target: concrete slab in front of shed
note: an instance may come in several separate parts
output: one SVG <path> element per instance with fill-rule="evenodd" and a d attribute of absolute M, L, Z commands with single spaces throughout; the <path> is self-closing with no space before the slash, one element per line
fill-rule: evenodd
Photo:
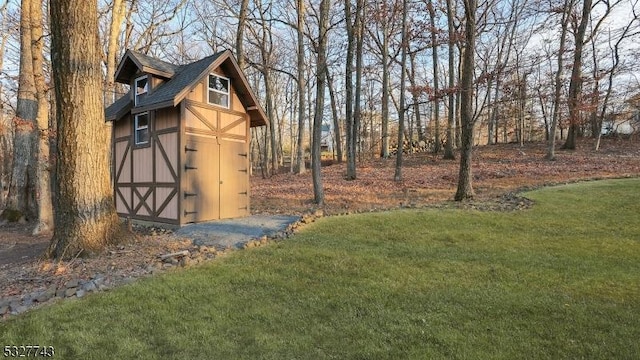
<path fill-rule="evenodd" d="M 195 245 L 201 245 L 214 246 L 219 249 L 228 248 L 241 248 L 243 244 L 253 239 L 259 238 L 263 236 L 271 236 L 278 232 L 287 228 L 287 226 L 300 220 L 300 216 L 274 215 L 254 215 L 247 217 L 212 221 L 187 225 L 175 231 L 175 235 L 192 239 Z"/>

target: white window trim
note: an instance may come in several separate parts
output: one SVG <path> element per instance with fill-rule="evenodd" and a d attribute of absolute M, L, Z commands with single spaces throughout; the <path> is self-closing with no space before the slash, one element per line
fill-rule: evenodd
<path fill-rule="evenodd" d="M 138 138 L 138 131 L 147 129 L 147 132 L 151 132 L 149 130 L 150 121 L 149 114 L 148 112 L 141 112 L 143 113 L 136 114 L 134 117 L 134 141 L 135 145 L 145 145 L 149 143 L 149 140 L 143 141 L 139 141 Z M 138 125 L 138 121 L 139 117 L 144 115 L 148 116 L 147 117 L 147 125 L 141 126 Z"/>
<path fill-rule="evenodd" d="M 211 105 L 218 106 L 224 108 L 229 109 L 231 104 L 231 94 L 230 96 L 231 90 L 231 82 L 229 78 L 211 72 L 207 78 L 207 103 Z M 210 76 L 214 76 L 226 80 L 228 84 L 228 87 L 227 92 L 220 91 L 211 87 L 210 84 Z M 227 104 L 226 106 L 210 102 L 209 99 L 209 91 L 213 91 L 220 94 L 227 95 L 227 100 L 228 98 Z"/>
<path fill-rule="evenodd" d="M 149 79 L 147 75 L 144 75 L 139 77 L 134 80 L 134 105 L 137 106 L 138 104 L 138 96 L 141 95 L 148 94 L 149 88 Z M 137 90 L 138 88 L 138 84 L 137 86 L 138 81 L 143 80 L 141 79 L 146 79 L 147 81 L 145 88 L 145 92 L 138 94 Z"/>

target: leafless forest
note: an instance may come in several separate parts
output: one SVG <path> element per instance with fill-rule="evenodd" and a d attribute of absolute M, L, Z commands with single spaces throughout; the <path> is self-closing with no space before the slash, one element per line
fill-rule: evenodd
<path fill-rule="evenodd" d="M 540 164 L 557 159 L 556 149 L 573 150 L 581 138 L 589 138 L 594 152 L 606 144 L 601 138 L 633 139 L 640 130 L 640 6 L 637 0 L 489 0 L 404 0 L 382 1 L 356 0 L 283 0 L 279 1 L 219 0 L 97 0 L 80 1 L 0 0 L 0 207 L 4 221 L 28 221 L 36 234 L 54 232 L 48 255 L 65 258 L 82 250 L 97 251 L 113 236 L 112 226 L 117 221 L 110 196 L 110 123 L 105 123 L 102 109 L 129 90 L 113 81 L 116 66 L 127 48 L 176 64 L 189 63 L 226 48 L 232 50 L 271 121 L 269 126 L 253 129 L 251 151 L 253 176 L 267 178 L 279 172 L 312 173 L 314 203 L 325 203 L 320 163 L 329 160 L 343 167 L 346 180 L 358 181 L 361 166 L 373 159 L 395 159 L 394 180 L 403 182 L 403 155 L 418 152 L 458 164 L 456 201 L 473 197 L 474 148 L 480 145 L 544 143 Z"/>

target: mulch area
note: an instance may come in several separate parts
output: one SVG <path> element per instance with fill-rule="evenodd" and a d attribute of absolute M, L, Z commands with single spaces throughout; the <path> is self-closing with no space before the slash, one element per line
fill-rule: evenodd
<path fill-rule="evenodd" d="M 458 162 L 442 160 L 441 156 L 423 153 L 405 155 L 402 182 L 393 182 L 395 159 L 374 159 L 361 162 L 357 169 L 357 181 L 344 180 L 345 165 L 336 164 L 323 168 L 323 179 L 325 194 L 324 214 L 328 215 L 413 207 L 458 207 L 485 210 L 511 210 L 531 206 L 530 202 L 516 194 L 521 190 L 584 180 L 640 176 L 640 142 L 620 139 L 604 139 L 598 152 L 593 151 L 593 140 L 583 140 L 576 151 L 557 150 L 557 161 L 544 161 L 545 144 L 527 144 L 523 147 L 513 144 L 479 147 L 474 150 L 473 181 L 476 196 L 474 200 L 461 203 L 452 202 L 457 180 Z M 48 287 L 75 279 L 86 280 L 99 273 L 115 285 L 154 273 L 159 269 L 149 267 L 157 263 L 159 255 L 193 248 L 191 241 L 178 238 L 169 233 L 141 228 L 131 234 L 124 243 L 109 247 L 102 256 L 59 262 L 39 258 L 49 242 L 47 237 L 35 237 L 30 235 L 32 224 L 6 224 L 0 226 L 0 299 L 20 297 Z M 296 175 L 284 172 L 265 179 L 258 175 L 252 176 L 252 212 L 258 214 L 285 214 L 300 215 L 314 210 L 311 174 Z"/>

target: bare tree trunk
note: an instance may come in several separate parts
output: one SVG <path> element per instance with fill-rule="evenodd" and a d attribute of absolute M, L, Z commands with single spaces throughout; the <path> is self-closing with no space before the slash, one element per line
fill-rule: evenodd
<path fill-rule="evenodd" d="M 582 16 L 577 30 L 575 34 L 575 45 L 571 78 L 570 80 L 568 105 L 569 109 L 569 116 L 570 124 L 566 142 L 563 146 L 564 149 L 574 150 L 576 147 L 576 141 L 580 117 L 580 113 L 582 85 L 582 53 L 585 33 L 591 10 L 592 0 L 583 0 Z"/>
<path fill-rule="evenodd" d="M 561 32 L 557 62 L 557 68 L 555 76 L 555 81 L 554 100 L 552 113 L 551 126 L 546 158 L 548 160 L 555 160 L 555 150 L 556 138 L 555 140 L 559 120 L 560 104 L 560 100 L 562 89 L 563 56 L 566 49 L 566 36 L 568 28 L 569 15 L 573 6 L 573 0 L 565 0 L 565 5 L 563 8 L 561 23 Z"/>
<path fill-rule="evenodd" d="M 357 0 L 355 23 L 356 41 L 356 79 L 355 88 L 354 111 L 354 151 L 361 152 L 361 134 L 362 112 L 361 106 L 362 88 L 363 58 L 364 26 L 364 20 L 363 20 L 365 13 L 364 0 Z"/>
<path fill-rule="evenodd" d="M 449 36 L 448 51 L 448 82 L 448 113 L 445 149 L 443 158 L 453 160 L 455 159 L 454 149 L 455 139 L 455 95 L 453 91 L 455 84 L 454 40 L 455 32 L 453 21 L 453 7 L 452 0 L 446 0 L 447 12 L 448 36 Z"/>
<path fill-rule="evenodd" d="M 262 43 L 260 48 L 262 60 L 262 66 L 261 70 L 264 78 L 265 86 L 265 99 L 267 116 L 270 120 L 268 126 L 270 138 L 270 142 L 271 164 L 272 174 L 276 174 L 279 166 L 277 146 L 276 127 L 276 123 L 274 117 L 273 90 L 272 67 L 273 39 L 271 33 L 271 27 L 266 25 L 269 23 L 265 17 L 265 12 L 269 10 L 260 9 L 261 22 L 262 30 Z"/>
<path fill-rule="evenodd" d="M 408 0 L 403 0 L 402 21 L 402 37 L 401 65 L 400 88 L 398 137 L 398 145 L 396 157 L 396 163 L 394 177 L 394 181 L 398 182 L 402 180 L 403 148 L 403 139 L 405 116 L 405 90 L 406 68 L 406 64 L 408 41 L 407 10 L 408 4 Z"/>
<path fill-rule="evenodd" d="M 412 91 L 412 97 L 414 113 L 416 125 L 418 136 L 418 141 L 421 141 L 425 139 L 425 134 L 423 129 L 421 116 L 420 107 L 419 93 L 416 91 Z M 417 73 L 416 66 L 415 62 L 416 52 L 412 52 L 409 56 L 410 67 L 409 78 L 409 82 L 412 88 L 416 89 L 417 85 L 416 79 Z M 413 139 L 412 132 L 412 128 L 410 125 L 410 135 L 409 137 L 411 142 Z M 410 147 L 410 151 L 411 151 L 413 147 Z"/>
<path fill-rule="evenodd" d="M 438 70 L 438 43 L 436 31 L 435 14 L 434 4 L 431 0 L 427 5 L 431 24 L 433 28 L 431 32 L 433 76 L 433 84 L 434 100 L 432 104 L 433 108 L 434 135 L 435 141 L 433 150 L 437 155 L 441 150 L 440 127 L 439 115 L 440 105 L 439 83 L 438 79 L 439 75 Z"/>
<path fill-rule="evenodd" d="M 465 18 L 465 48 L 464 48 L 461 78 L 461 108 L 460 112 L 461 132 L 461 153 L 460 166 L 457 190 L 455 196 L 455 201 L 460 201 L 474 196 L 472 184 L 472 174 L 471 167 L 473 144 L 473 130 L 474 126 L 473 109 L 473 91 L 476 26 L 476 18 L 475 14 L 477 9 L 476 0 L 464 0 Z"/>
<path fill-rule="evenodd" d="M 110 181 L 108 151 L 110 145 L 106 141 L 103 104 L 101 91 L 102 75 L 100 62 L 98 38 L 97 1 L 51 0 L 50 4 L 52 45 L 52 67 L 56 93 L 58 141 L 57 148 L 57 158 L 58 195 L 56 199 L 55 232 L 48 249 L 48 255 L 57 258 L 68 258 L 73 256 L 101 251 L 105 245 L 111 242 L 118 227 L 118 218 L 114 208 L 112 187 Z"/>
<path fill-rule="evenodd" d="M 317 58 L 316 81 L 316 98 L 314 119 L 313 132 L 312 157 L 312 173 L 314 193 L 314 202 L 320 206 L 324 205 L 324 195 L 321 172 L 321 136 L 324 107 L 324 102 L 326 81 L 326 57 L 328 20 L 330 0 L 322 0 L 320 5 L 318 51 Z"/>
<path fill-rule="evenodd" d="M 33 231 L 34 235 L 48 233 L 53 230 L 53 215 L 49 153 L 49 114 L 46 83 L 45 82 L 43 66 L 43 54 L 44 40 L 42 32 L 43 21 L 42 6 L 41 1 L 31 1 L 31 27 L 33 71 L 38 107 L 36 119 L 37 125 L 37 134 L 34 140 L 32 151 L 34 155 L 33 162 L 35 169 L 35 195 L 38 216 L 36 225 Z"/>
<path fill-rule="evenodd" d="M 239 13 L 238 18 L 238 24 L 236 34 L 236 55 L 240 69 L 245 70 L 246 64 L 243 47 L 244 37 L 244 30 L 246 25 L 246 21 L 248 8 L 248 4 L 249 0 L 241 0 L 241 4 Z"/>
<path fill-rule="evenodd" d="M 382 147 L 381 156 L 385 159 L 389 157 L 389 96 L 390 92 L 389 87 L 389 68 L 390 64 L 388 60 L 389 56 L 388 39 L 389 36 L 388 31 L 388 27 L 385 23 L 382 48 L 381 49 L 383 61 L 382 62 L 382 103 L 381 108 L 382 114 L 382 135 L 381 133 L 382 141 Z"/>
<path fill-rule="evenodd" d="M 114 78 L 116 65 L 118 61 L 117 55 L 118 51 L 118 41 L 121 27 L 124 21 L 124 13 L 125 9 L 123 0 L 113 0 L 111 21 L 108 39 L 106 70 L 106 88 L 104 102 L 105 100 L 105 106 L 112 104 L 115 100 L 115 80 Z"/>
<path fill-rule="evenodd" d="M 334 93 L 333 80 L 330 74 L 328 67 L 325 67 L 326 69 L 327 85 L 329 90 L 331 105 L 334 128 L 335 142 L 337 161 L 338 163 L 342 163 L 343 159 L 342 136 L 341 126 L 337 107 L 336 97 Z"/>
<path fill-rule="evenodd" d="M 345 0 L 345 18 L 348 38 L 347 41 L 347 51 L 345 65 L 345 111 L 346 133 L 347 167 L 346 180 L 356 180 L 356 157 L 357 135 L 357 127 L 354 120 L 353 111 L 353 57 L 355 49 L 356 37 L 355 25 L 352 22 L 352 17 L 351 0 Z"/>
<path fill-rule="evenodd" d="M 612 65 L 608 75 L 607 88 L 600 113 L 598 122 L 599 126 L 597 133 L 597 139 L 595 147 L 595 151 L 599 151 L 602 133 L 602 123 L 605 117 L 610 98 L 612 94 L 613 86 L 613 79 L 620 62 L 620 58 L 619 51 L 623 40 L 627 38 L 634 22 L 638 19 L 640 15 L 634 13 L 634 18 L 628 22 L 619 38 L 613 46 L 609 45 L 610 49 L 612 52 Z"/>
<path fill-rule="evenodd" d="M 297 174 L 305 174 L 304 149 L 303 145 L 304 137 L 304 118 L 306 106 L 305 101 L 305 90 L 306 86 L 305 71 L 304 32 L 304 20 L 305 12 L 304 5 L 304 0 L 297 0 L 297 42 L 298 46 L 297 61 L 298 98 L 298 130 L 296 163 L 295 170 Z"/>
<path fill-rule="evenodd" d="M 31 25 L 31 0 L 22 0 L 20 20 L 20 69 L 18 81 L 18 95 L 16 109 L 14 140 L 13 164 L 11 181 L 9 186 L 6 207 L 2 215 L 3 218 L 15 221 L 24 216 L 28 220 L 35 219 L 37 212 L 34 195 L 35 169 L 32 159 L 32 145 L 37 134 L 37 125 L 36 120 L 38 108 L 33 72 Z"/>
<path fill-rule="evenodd" d="M 11 139 L 13 136 L 13 125 L 4 117 L 4 102 L 0 100 L 0 208 L 4 208 L 5 196 L 5 190 L 7 190 L 10 181 L 11 159 Z M 8 31 L 0 35 L 0 72 L 4 71 L 4 57 L 7 40 L 9 36 Z M 0 26 L 3 30 L 5 27 L 8 1 L 7 3 L 6 1 L 0 9 L 2 22 Z M 0 98 L 2 100 L 4 91 L 2 82 L 0 82 Z"/>

